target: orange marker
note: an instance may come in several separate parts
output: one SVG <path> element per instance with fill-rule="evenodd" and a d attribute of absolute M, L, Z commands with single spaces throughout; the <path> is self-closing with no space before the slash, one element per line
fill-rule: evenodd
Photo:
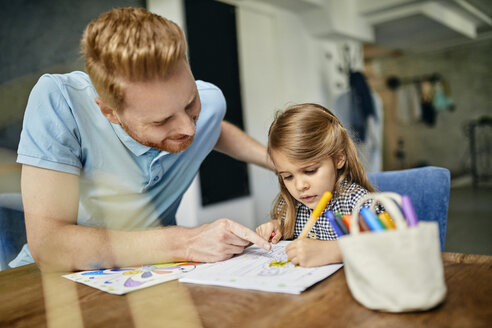
<path fill-rule="evenodd" d="M 350 227 L 351 217 L 353 217 L 349 214 L 343 214 L 342 217 L 343 222 L 349 231 L 350 231 Z"/>

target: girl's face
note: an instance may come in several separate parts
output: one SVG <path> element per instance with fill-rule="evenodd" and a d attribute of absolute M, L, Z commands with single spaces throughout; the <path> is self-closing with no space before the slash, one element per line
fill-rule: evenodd
<path fill-rule="evenodd" d="M 281 152 L 273 150 L 272 157 L 278 175 L 280 176 L 289 192 L 295 199 L 311 209 L 314 209 L 324 192 L 328 191 L 333 192 L 337 176 L 337 169 L 342 168 L 345 162 L 345 154 L 337 155 L 335 159 L 331 158 L 316 162 L 298 161 L 294 161 L 290 159 Z"/>

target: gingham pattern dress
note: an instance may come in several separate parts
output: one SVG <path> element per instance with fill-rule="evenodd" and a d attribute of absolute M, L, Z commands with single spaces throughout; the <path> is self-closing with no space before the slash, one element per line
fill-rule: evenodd
<path fill-rule="evenodd" d="M 335 193 L 332 199 L 322 213 L 320 217 L 312 228 L 308 237 L 313 239 L 315 233 L 316 239 L 323 240 L 334 240 L 338 239 L 337 235 L 324 214 L 329 210 L 343 214 L 351 214 L 353 209 L 360 198 L 369 192 L 366 189 L 355 183 L 353 183 L 344 190 L 342 189 L 347 185 L 347 181 L 345 179 L 341 184 L 342 193 Z M 307 222 L 309 219 L 312 210 L 303 204 L 299 202 L 297 204 L 297 211 L 293 239 L 298 238 Z"/>

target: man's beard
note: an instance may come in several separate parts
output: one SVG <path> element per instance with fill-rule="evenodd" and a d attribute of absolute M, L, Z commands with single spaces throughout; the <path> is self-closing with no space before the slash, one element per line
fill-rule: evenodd
<path fill-rule="evenodd" d="M 171 141 L 168 139 L 172 138 L 177 139 L 184 136 L 184 135 L 173 136 L 164 140 L 160 143 L 156 143 L 149 141 L 143 140 L 138 137 L 133 133 L 131 129 L 122 122 L 120 124 L 124 131 L 132 138 L 136 141 L 145 146 L 158 149 L 164 151 L 171 153 L 178 153 L 183 151 L 189 147 L 194 140 L 194 136 L 190 137 L 185 141 L 180 143 Z"/>

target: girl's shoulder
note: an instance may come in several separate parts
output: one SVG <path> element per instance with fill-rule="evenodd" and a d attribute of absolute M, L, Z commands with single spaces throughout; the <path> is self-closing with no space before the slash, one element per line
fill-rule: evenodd
<path fill-rule="evenodd" d="M 345 185 L 342 185 L 341 191 L 334 195 L 333 210 L 341 212 L 343 214 L 350 214 L 357 203 L 361 198 L 369 192 L 368 190 L 356 183 L 350 183 L 352 184 L 345 183 Z"/>
<path fill-rule="evenodd" d="M 336 196 L 340 197 L 344 197 L 355 198 L 359 199 L 360 198 L 366 194 L 370 192 L 369 191 L 360 185 L 354 182 L 350 184 L 345 181 L 345 184 L 342 184 L 341 188 L 341 192 Z"/>
<path fill-rule="evenodd" d="M 363 187 L 356 183 L 351 184 L 346 186 L 342 191 L 335 196 L 335 203 L 332 209 L 337 210 L 343 214 L 351 214 L 356 205 L 362 197 L 369 193 L 369 191 Z M 384 207 L 380 204 L 377 204 L 376 209 L 376 213 L 380 213 L 384 211 Z M 372 204 L 372 200 L 369 200 L 363 204 L 364 207 L 368 207 Z"/>

